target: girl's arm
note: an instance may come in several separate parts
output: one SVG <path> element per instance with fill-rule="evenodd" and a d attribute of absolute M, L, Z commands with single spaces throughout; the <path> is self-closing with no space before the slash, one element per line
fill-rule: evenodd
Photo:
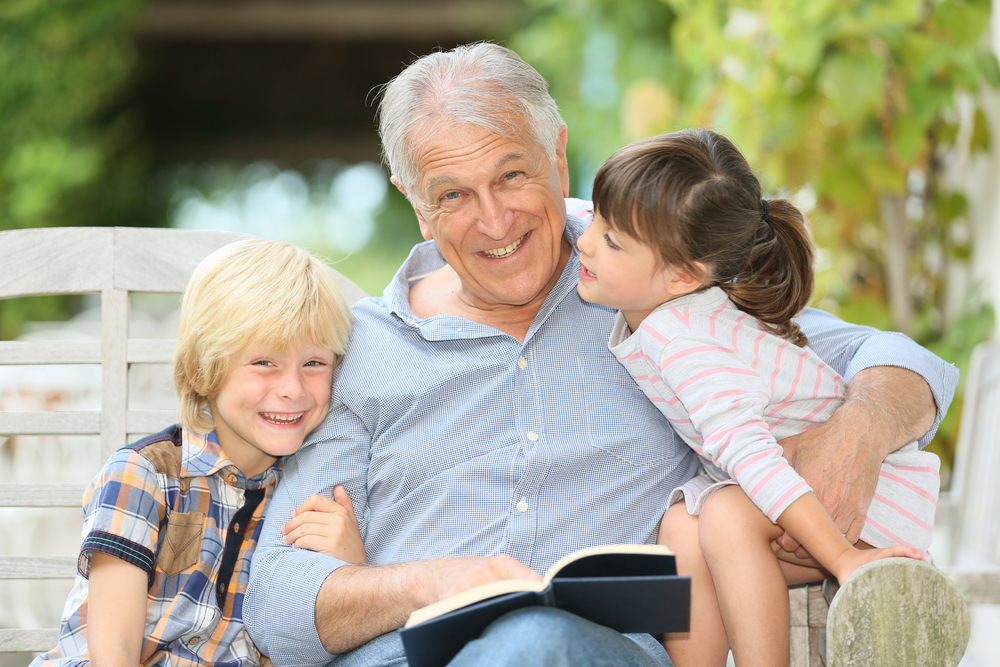
<path fill-rule="evenodd" d="M 814 493 L 811 492 L 801 496 L 791 503 L 778 518 L 777 523 L 789 534 L 806 548 L 811 555 L 843 584 L 856 569 L 868 562 L 889 557 L 905 557 L 922 559 L 924 554 L 912 547 L 897 545 L 883 549 L 857 549 L 847 541 Z"/>
<path fill-rule="evenodd" d="M 148 576 L 143 570 L 114 556 L 92 551 L 89 581 L 87 627 L 86 631 L 91 662 L 94 667 L 137 667 L 140 663 L 140 657 L 147 614 L 147 598 Z"/>

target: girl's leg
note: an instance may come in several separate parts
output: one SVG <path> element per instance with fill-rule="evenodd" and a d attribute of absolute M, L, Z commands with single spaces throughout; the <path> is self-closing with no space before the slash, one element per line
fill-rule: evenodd
<path fill-rule="evenodd" d="M 668 633 L 664 635 L 664 645 L 675 667 L 702 666 L 722 666 L 726 664 L 729 647 L 712 578 L 699 546 L 698 529 L 699 517 L 689 515 L 683 502 L 678 502 L 669 508 L 662 519 L 657 542 L 674 550 L 679 574 L 690 575 L 692 579 L 690 633 Z"/>
<path fill-rule="evenodd" d="M 771 542 L 781 534 L 781 528 L 771 523 L 738 486 L 730 486 L 715 492 L 706 502 L 700 515 L 699 532 L 700 543 L 717 592 L 722 618 L 736 665 L 742 667 L 757 665 L 769 667 L 787 665 L 789 660 L 788 617 L 788 596 L 786 579 L 771 546 Z"/>

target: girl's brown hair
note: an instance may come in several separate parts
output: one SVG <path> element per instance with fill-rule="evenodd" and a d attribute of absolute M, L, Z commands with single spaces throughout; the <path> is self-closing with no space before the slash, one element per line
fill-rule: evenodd
<path fill-rule="evenodd" d="M 594 208 L 615 229 L 654 247 L 663 263 L 697 272 L 696 261 L 708 267 L 702 287 L 720 286 L 740 309 L 759 319 L 768 330 L 802 347 L 808 340 L 792 320 L 809 303 L 813 289 L 813 248 L 801 213 L 788 199 L 761 200 L 761 185 L 747 162 L 730 140 L 707 129 L 693 129 L 655 136 L 629 145 L 612 154 L 597 173 L 593 189 Z"/>

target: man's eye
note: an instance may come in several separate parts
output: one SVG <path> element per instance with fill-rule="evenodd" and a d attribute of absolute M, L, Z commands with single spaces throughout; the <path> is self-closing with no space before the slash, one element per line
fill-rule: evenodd
<path fill-rule="evenodd" d="M 504 175 L 504 180 L 512 180 L 520 175 L 521 172 L 517 171 L 511 171 Z"/>
<path fill-rule="evenodd" d="M 447 200 L 454 200 L 460 198 L 460 193 L 456 192 L 448 192 L 443 195 L 442 199 Z"/>
<path fill-rule="evenodd" d="M 619 246 L 615 243 L 614 242 L 608 234 L 605 234 L 604 237 L 607 244 L 610 248 L 615 249 L 620 249 L 620 246 Z"/>

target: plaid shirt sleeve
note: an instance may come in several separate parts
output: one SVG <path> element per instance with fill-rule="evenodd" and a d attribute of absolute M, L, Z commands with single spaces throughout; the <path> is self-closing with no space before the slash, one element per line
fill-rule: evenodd
<path fill-rule="evenodd" d="M 154 578 L 156 546 L 161 525 L 165 518 L 165 499 L 152 464 L 133 449 L 123 449 L 114 454 L 91 484 L 84 497 L 85 533 L 78 564 L 80 572 L 84 577 L 89 577 L 91 555 L 95 552 L 106 553 L 132 564 L 146 572 L 151 584 Z"/>

